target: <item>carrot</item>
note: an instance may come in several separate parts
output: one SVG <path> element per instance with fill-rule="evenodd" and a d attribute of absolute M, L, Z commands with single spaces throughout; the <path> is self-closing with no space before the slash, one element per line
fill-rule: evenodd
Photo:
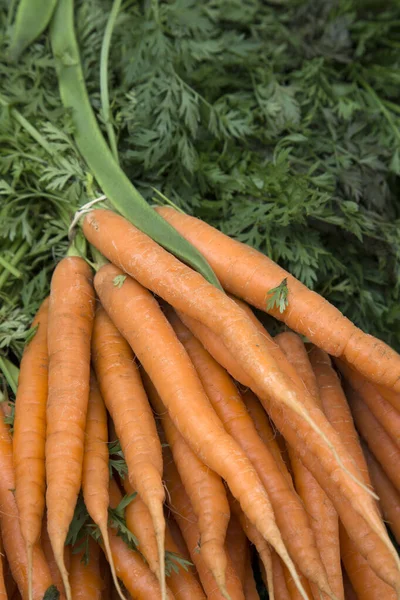
<path fill-rule="evenodd" d="M 173 593 L 176 600 L 205 600 L 205 595 L 199 581 L 194 574 L 194 570 L 191 566 L 186 568 L 179 566 L 177 571 L 175 568 L 171 567 L 167 580 L 170 588 Z M 166 530 L 166 551 L 175 555 L 179 555 L 180 551 L 173 538 L 167 523 Z M 169 560 L 173 561 L 173 557 Z"/>
<path fill-rule="evenodd" d="M 386 400 L 373 385 L 342 361 L 337 361 L 336 363 L 342 374 L 353 390 L 355 390 L 377 420 L 396 444 L 400 447 L 400 412 L 393 407 L 391 403 Z"/>
<path fill-rule="evenodd" d="M 273 513 L 266 493 L 255 471 L 238 445 L 226 432 L 210 404 L 190 360 L 153 296 L 133 279 L 127 278 L 120 287 L 114 285 L 115 278 L 121 276 L 121 270 L 110 264 L 101 268 L 96 275 L 95 286 L 103 305 L 123 335 L 129 342 L 156 388 L 175 425 L 191 448 L 207 466 L 226 480 L 234 496 L 239 500 L 244 511 L 260 532 L 275 548 L 296 578 L 295 568 L 284 545 L 279 531 L 274 520 Z M 149 344 L 152 339 L 158 341 Z"/>
<path fill-rule="evenodd" d="M 108 493 L 109 483 L 109 465 L 108 440 L 107 413 L 93 372 L 90 378 L 90 389 L 87 415 L 82 477 L 82 488 L 84 501 L 89 514 L 100 530 L 108 559 L 114 584 L 121 598 L 125 600 L 116 576 L 108 539 L 108 511 L 109 497 Z"/>
<path fill-rule="evenodd" d="M 174 542 L 178 548 L 180 554 L 185 560 L 190 561 L 190 554 L 185 541 L 183 537 L 180 529 L 178 525 L 171 512 L 169 510 L 168 521 L 168 527 L 171 534 Z M 198 578 L 195 570 L 193 567 L 194 574 Z"/>
<path fill-rule="evenodd" d="M 45 503 L 45 447 L 46 425 L 46 411 L 48 376 L 47 326 L 49 298 L 47 298 L 42 304 L 32 324 L 32 328 L 36 328 L 36 332 L 33 338 L 25 348 L 21 362 L 15 406 L 15 412 L 13 442 L 13 458 L 15 473 L 15 497 L 19 511 L 21 531 L 26 545 L 28 561 L 28 576 L 29 598 L 32 598 L 32 557 L 33 547 L 39 540 Z"/>
<path fill-rule="evenodd" d="M 284 576 L 287 589 L 291 600 L 300 600 L 296 587 L 294 584 L 293 579 L 291 575 L 288 571 L 285 566 L 283 566 Z M 311 600 L 313 596 L 309 582 L 302 575 L 302 584 L 307 593 L 307 597 Z"/>
<path fill-rule="evenodd" d="M 94 311 L 94 296 L 91 269 L 83 259 L 71 256 L 63 259 L 57 266 L 52 276 L 48 322 L 48 340 L 49 366 L 46 444 L 45 448 L 47 489 L 46 493 L 47 523 L 54 555 L 64 583 L 67 599 L 71 600 L 71 594 L 67 571 L 63 559 L 64 544 L 73 515 L 81 484 L 86 416 L 89 393 L 90 361 L 90 340 L 92 331 Z"/>
<path fill-rule="evenodd" d="M 274 589 L 277 600 L 290 600 L 290 596 L 289 592 L 287 588 L 284 567 L 282 562 L 279 556 L 273 551 L 271 553 L 271 557 L 273 573 L 273 581 Z M 266 578 L 263 577 L 263 578 L 267 586 Z"/>
<path fill-rule="evenodd" d="M 345 594 L 345 600 L 358 600 L 358 598 L 355 592 L 353 587 L 346 570 L 343 567 L 343 578 Z"/>
<path fill-rule="evenodd" d="M 220 477 L 201 462 L 185 441 L 175 426 L 154 386 L 148 377 L 144 376 L 145 387 L 152 405 L 160 421 L 177 468 L 191 503 L 196 516 L 200 534 L 200 553 L 205 563 L 212 573 L 220 589 L 223 596 L 229 598 L 226 588 L 225 574 L 227 562 L 224 545 L 230 514 L 229 506 L 225 489 Z"/>
<path fill-rule="evenodd" d="M 163 598 L 165 594 L 165 578 L 164 545 L 165 523 L 163 509 L 165 494 L 162 482 L 162 459 L 161 446 L 157 434 L 154 418 L 131 350 L 102 307 L 98 307 L 95 318 L 92 343 L 93 361 L 103 398 L 113 420 L 118 438 L 128 467 L 129 480 L 133 488 L 140 496 L 150 511 L 156 536 L 159 558 L 159 569 L 158 576 L 161 583 Z"/>
<path fill-rule="evenodd" d="M 336 308 L 322 297 L 309 289 L 266 256 L 237 241 L 231 239 L 202 221 L 176 211 L 169 207 L 157 207 L 157 211 L 184 237 L 196 247 L 206 259 L 225 289 L 260 309 L 268 312 L 276 318 L 285 322 L 290 328 L 307 337 L 315 344 L 334 356 L 342 356 L 358 370 L 373 381 L 400 391 L 400 358 L 397 353 L 381 341 L 361 331 Z M 278 307 L 268 308 L 268 303 L 271 297 L 270 291 L 280 285 L 286 279 L 288 291 L 288 305 L 282 314 Z"/>
<path fill-rule="evenodd" d="M 320 461 L 322 456 L 329 460 L 330 471 L 337 462 L 343 471 L 339 476 L 343 481 L 342 487 L 358 510 L 373 519 L 365 495 L 360 493 L 354 481 L 357 476 L 337 437 L 322 413 L 306 400 L 304 390 L 299 389 L 278 366 L 264 337 L 242 309 L 219 289 L 210 284 L 198 273 L 190 269 L 123 218 L 110 211 L 96 210 L 88 213 L 84 220 L 83 227 L 86 238 L 108 258 L 138 280 L 143 285 L 168 302 L 177 309 L 200 321 L 221 337 L 223 343 L 238 359 L 246 373 L 250 376 L 261 391 L 261 397 L 267 396 L 270 404 L 280 410 L 285 406 L 286 418 L 291 422 L 297 433 L 318 456 Z"/>
<path fill-rule="evenodd" d="M 130 549 L 113 528 L 109 528 L 110 547 L 114 562 L 117 575 L 133 598 L 136 600 L 149 600 L 149 598 L 160 598 L 161 594 L 161 590 L 160 583 L 155 574 L 149 568 L 138 551 Z M 122 495 L 115 481 L 111 479 L 110 484 L 110 504 L 111 508 L 116 508 L 122 499 Z M 167 599 L 173 600 L 173 594 L 167 589 Z"/>
<path fill-rule="evenodd" d="M 378 515 L 374 504 L 370 507 L 376 517 L 371 527 L 352 507 L 351 497 L 349 502 L 343 494 L 343 488 L 338 489 L 338 483 L 333 481 L 331 476 L 327 477 L 327 474 L 321 463 L 321 454 L 317 460 L 299 440 L 295 429 L 291 427 L 285 415 L 270 404 L 268 411 L 274 421 L 290 444 L 297 449 L 302 456 L 302 461 L 312 473 L 333 503 L 349 534 L 359 549 L 368 560 L 372 568 L 389 584 L 396 588 L 400 588 L 399 574 L 398 569 L 399 560 L 396 552 L 392 546 Z M 188 327 L 193 330 L 204 346 L 212 352 L 216 360 L 229 371 L 234 378 L 240 381 L 241 370 L 236 361 L 218 337 L 214 335 L 211 331 L 194 320 L 183 316 L 183 320 Z M 291 371 L 291 376 L 295 378 L 299 376 L 284 356 L 285 362 L 281 360 L 281 365 Z M 333 475 L 336 479 L 337 472 Z M 241 381 L 245 385 L 249 384 Z"/>
<path fill-rule="evenodd" d="M 400 494 L 389 479 L 380 465 L 371 453 L 366 446 L 363 447 L 364 453 L 366 458 L 371 479 L 374 487 L 379 496 L 379 501 L 383 516 L 396 539 L 398 544 L 400 544 Z"/>
<path fill-rule="evenodd" d="M 210 570 L 206 565 L 199 551 L 200 534 L 197 524 L 197 520 L 189 499 L 172 458 L 172 456 L 168 448 L 163 448 L 164 460 L 164 477 L 169 493 L 168 497 L 171 511 L 172 511 L 179 526 L 188 548 L 192 562 L 195 566 L 200 578 L 201 583 L 206 594 L 208 600 L 222 600 L 223 597 L 213 576 Z M 226 585 L 228 593 L 232 600 L 244 600 L 243 590 L 239 579 L 228 556 L 228 564 L 226 574 Z"/>
<path fill-rule="evenodd" d="M 374 386 L 386 401 L 390 403 L 399 413 L 400 411 L 400 394 L 396 393 L 392 390 L 380 385 L 376 385 Z"/>
<path fill-rule="evenodd" d="M 360 397 L 358 393 L 351 389 L 347 389 L 347 397 L 357 429 L 362 437 L 366 442 L 369 448 L 381 465 L 387 475 L 399 492 L 400 490 L 400 473 L 398 466 L 400 463 L 400 449 L 386 432 Z"/>
<path fill-rule="evenodd" d="M 71 584 L 72 596 L 74 600 L 86 600 L 89 598 L 92 600 L 102 600 L 103 580 L 101 576 L 99 560 L 100 560 L 100 547 L 93 539 L 89 539 L 88 552 L 88 561 L 86 565 L 85 560 L 85 551 L 76 552 L 74 550 L 71 555 L 70 580 Z"/>
<path fill-rule="evenodd" d="M 50 570 L 52 580 L 60 594 L 60 600 L 65 600 L 66 596 L 64 586 L 60 572 L 55 560 L 48 532 L 46 515 L 45 515 L 42 523 L 41 540 L 44 554 Z M 71 546 L 64 546 L 64 563 L 69 571 L 71 559 Z"/>
<path fill-rule="evenodd" d="M 243 587 L 245 582 L 247 565 L 246 564 L 247 556 L 249 552 L 249 544 L 238 517 L 233 513 L 231 513 L 226 536 L 226 545 L 230 559 Z"/>
<path fill-rule="evenodd" d="M 5 572 L 3 566 L 3 562 L 2 557 L 4 556 L 3 547 L 2 541 L 0 536 L 0 600 L 7 600 L 8 596 L 7 593 L 5 576 Z"/>
<path fill-rule="evenodd" d="M 317 547 L 328 576 L 328 580 L 331 588 L 337 598 L 344 598 L 340 552 L 338 515 L 323 489 L 317 482 L 311 473 L 303 464 L 300 458 L 289 445 L 288 450 L 294 475 L 296 489 L 310 518 L 311 526 L 314 532 Z M 322 409 L 322 404 L 319 393 L 318 384 L 303 343 L 299 336 L 293 333 L 288 332 L 277 335 L 275 339 L 285 354 L 289 361 L 295 368 L 302 381 L 317 405 Z"/>
<path fill-rule="evenodd" d="M 251 556 L 248 548 L 246 555 L 246 561 L 245 566 L 246 570 L 245 572 L 244 591 L 246 600 L 260 600 L 260 597 L 258 593 L 252 567 L 251 560 Z M 276 598 L 280 597 L 275 593 Z"/>
<path fill-rule="evenodd" d="M 173 311 L 167 311 L 167 315 L 179 339 L 184 346 L 195 367 L 209 399 L 212 405 L 228 432 L 241 447 L 256 470 L 267 492 L 283 539 L 293 559 L 301 571 L 314 581 L 323 590 L 330 592 L 324 567 L 321 562 L 307 515 L 292 487 L 288 485 L 273 457 L 260 438 L 235 385 L 227 373 L 208 353 L 200 343 L 181 322 Z"/>
<path fill-rule="evenodd" d="M 396 600 L 397 597 L 395 591 L 385 583 L 372 571 L 367 562 L 359 553 L 341 526 L 340 533 L 341 554 L 343 563 L 355 591 L 360 600 Z"/>

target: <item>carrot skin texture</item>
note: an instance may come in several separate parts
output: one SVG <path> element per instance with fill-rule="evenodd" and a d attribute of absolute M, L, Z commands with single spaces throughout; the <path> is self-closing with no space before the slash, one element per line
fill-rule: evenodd
<path fill-rule="evenodd" d="M 327 578 L 316 547 L 314 536 L 309 524 L 307 516 L 298 497 L 283 475 L 272 456 L 260 438 L 235 385 L 227 373 L 209 354 L 172 311 L 167 311 L 168 317 L 179 339 L 184 346 L 195 367 L 209 399 L 225 428 L 241 447 L 255 468 L 268 494 L 282 537 L 298 568 L 324 589 L 329 588 Z"/>
<path fill-rule="evenodd" d="M 283 320 L 290 328 L 307 337 L 315 344 L 334 356 L 343 356 L 361 372 L 372 380 L 400 392 L 400 356 L 383 342 L 361 331 L 338 310 L 325 299 L 309 289 L 266 256 L 237 241 L 231 239 L 207 224 L 193 217 L 181 214 L 169 207 L 157 207 L 156 211 L 201 252 L 212 268 L 225 289 L 260 309 L 268 312 L 279 320 Z M 278 308 L 267 309 L 270 291 L 281 283 L 286 278 L 289 292 L 287 308 L 281 314 Z"/>
<path fill-rule="evenodd" d="M 42 304 L 31 326 L 37 328 L 34 337 L 25 348 L 21 362 L 16 399 L 13 438 L 13 458 L 15 473 L 15 496 L 20 517 L 21 531 L 27 546 L 32 552 L 32 546 L 39 540 L 45 504 L 45 450 L 46 428 L 46 409 L 48 386 L 48 362 L 47 333 L 48 311 L 49 299 L 47 298 Z"/>
<path fill-rule="evenodd" d="M 343 567 L 343 578 L 345 594 L 345 600 L 359 600 L 355 592 L 353 587 L 346 570 Z"/>
<path fill-rule="evenodd" d="M 111 415 L 128 467 L 129 480 L 133 488 L 140 496 L 148 508 L 152 517 L 160 555 L 159 564 L 160 568 L 159 575 L 161 581 L 165 582 L 163 553 L 165 528 L 163 509 L 165 494 L 162 482 L 162 453 L 154 419 L 131 348 L 116 328 L 103 308 L 99 306 L 96 312 L 93 332 L 92 347 L 93 362 L 104 401 Z"/>
<path fill-rule="evenodd" d="M 98 210 L 89 213 L 85 218 L 83 228 L 86 238 L 109 259 L 145 286 L 179 310 L 200 321 L 220 336 L 223 342 L 242 364 L 244 370 L 251 377 L 262 392 L 259 396 L 264 400 L 264 396 L 268 397 L 268 402 L 279 411 L 286 406 L 286 418 L 290 420 L 299 437 L 307 439 L 307 443 L 319 457 L 324 456 L 329 462 L 331 470 L 340 461 L 346 465 L 348 473 L 353 470 L 353 464 L 343 452 L 340 441 L 320 410 L 307 400 L 304 389 L 299 389 L 276 361 L 276 356 L 271 355 L 271 349 L 276 349 L 276 345 L 262 335 L 243 309 L 200 275 L 176 259 L 128 222 L 110 211 Z M 367 496 L 360 493 L 359 486 L 341 469 L 336 476 L 343 480 L 342 486 L 360 512 L 368 513 Z M 335 449 L 336 457 L 332 464 L 332 454 Z M 353 478 L 358 476 L 353 471 Z"/>
<path fill-rule="evenodd" d="M 310 522 L 314 532 L 319 552 L 328 575 L 328 580 L 331 588 L 337 598 L 343 600 L 344 596 L 340 552 L 338 515 L 324 491 L 307 468 L 303 464 L 299 456 L 289 447 L 288 449 L 294 474 L 297 490 L 304 503 L 306 510 L 310 517 Z M 315 401 L 316 405 L 322 408 L 317 380 L 308 357 L 307 351 L 302 341 L 298 335 L 288 332 L 277 335 L 275 339 L 303 381 L 311 396 Z"/>
<path fill-rule="evenodd" d="M 193 567 L 189 567 L 188 571 L 180 566 L 178 572 L 172 569 L 170 574 L 167 579 L 168 584 L 176 600 L 205 600 L 206 597 L 198 579 L 196 577 Z M 166 550 L 175 554 L 180 554 L 179 549 L 174 540 L 167 523 L 166 530 Z"/>
<path fill-rule="evenodd" d="M 249 550 L 249 544 L 238 517 L 233 513 L 231 513 L 230 520 L 228 526 L 226 538 L 226 546 L 233 565 L 243 587 L 244 586 L 246 571 L 246 561 Z"/>
<path fill-rule="evenodd" d="M 126 544 L 113 528 L 109 528 L 110 545 L 117 575 L 121 580 L 128 591 L 135 600 L 159 600 L 161 593 L 160 584 L 155 574 L 149 568 L 139 553 L 129 548 Z M 122 499 L 122 495 L 115 481 L 111 479 L 110 484 L 110 504 L 111 508 L 116 508 Z M 168 592 L 168 599 L 173 600 L 172 592 Z"/>
<path fill-rule="evenodd" d="M 269 404 L 268 412 L 289 443 L 298 449 L 303 461 L 323 488 L 334 505 L 348 532 L 372 567 L 388 584 L 399 588 L 399 576 L 397 564 L 394 551 L 390 553 L 385 543 L 372 532 L 361 516 L 351 509 L 349 503 L 343 499 L 342 493 L 338 491 L 337 486 L 322 468 L 321 461 L 307 452 L 307 448 L 299 440 L 295 431 L 290 426 L 285 416 Z M 205 347 L 213 353 L 215 359 L 230 372 L 232 376 L 246 386 L 252 385 L 251 380 L 241 381 L 242 370 L 236 360 L 218 337 L 200 323 L 180 314 L 183 321 L 195 334 Z M 371 545 L 365 543 L 367 539 L 374 539 L 375 551 L 371 552 Z M 298 377 L 296 372 L 291 368 L 292 377 Z M 376 506 L 372 502 L 372 508 L 377 515 Z"/>
<path fill-rule="evenodd" d="M 48 336 L 49 367 L 46 444 L 45 448 L 47 489 L 46 494 L 47 520 L 49 535 L 56 560 L 62 574 L 67 597 L 70 597 L 68 574 L 62 564 L 64 544 L 73 515 L 79 491 L 81 486 L 86 416 L 89 394 L 90 362 L 90 341 L 92 332 L 94 312 L 94 291 L 92 285 L 92 272 L 87 263 L 79 257 L 65 257 L 57 266 L 52 277 L 49 307 Z"/>
<path fill-rule="evenodd" d="M 72 552 L 71 557 L 70 577 L 72 594 L 74 600 L 98 600 L 102 600 L 103 580 L 101 576 L 99 560 L 100 560 L 100 547 L 93 539 L 89 539 L 89 561 L 87 565 L 84 564 L 84 551 L 76 553 Z"/>
<path fill-rule="evenodd" d="M 52 582 L 57 588 L 60 594 L 60 600 L 66 600 L 66 596 L 64 586 L 61 575 L 55 560 L 47 528 L 47 520 L 45 515 L 42 526 L 41 541 L 44 554 L 50 570 Z M 64 562 L 68 571 L 70 570 L 71 556 L 71 546 L 64 546 Z"/>
<path fill-rule="evenodd" d="M 138 283 L 128 276 L 119 289 L 113 283 L 116 276 L 121 275 L 121 270 L 110 264 L 101 268 L 96 275 L 95 286 L 103 305 L 123 335 L 129 342 L 160 395 L 174 423 L 188 444 L 204 463 L 226 480 L 234 496 L 240 500 L 243 510 L 265 538 L 269 540 L 293 571 L 294 569 L 273 518 L 273 513 L 266 493 L 255 471 L 238 445 L 227 433 L 211 406 L 189 358 L 153 296 Z M 157 339 L 157 343 L 149 344 L 150 339 Z M 188 404 L 188 396 L 191 400 Z"/>

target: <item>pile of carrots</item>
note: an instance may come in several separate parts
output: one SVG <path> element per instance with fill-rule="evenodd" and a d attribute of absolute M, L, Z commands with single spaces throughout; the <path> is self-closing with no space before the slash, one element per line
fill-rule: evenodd
<path fill-rule="evenodd" d="M 0 598 L 109 599 L 113 598 L 197 600 L 252 600 L 259 598 L 254 573 L 263 577 L 270 599 L 394 600 L 400 597 L 400 560 L 394 544 L 400 541 L 400 356 L 384 343 L 360 331 L 335 308 L 261 254 L 233 240 L 199 220 L 163 206 L 156 211 L 205 257 L 224 289 L 216 287 L 118 214 L 101 208 L 86 213 L 81 230 L 93 250 L 94 263 L 73 252 L 59 262 L 53 274 L 50 293 L 33 321 L 34 333 L 26 347 L 20 366 L 13 430 L 0 418 L 0 526 L 4 558 L 0 580 Z M 249 306 L 266 311 L 286 324 L 286 330 L 272 339 Z M 270 293 L 286 279 L 287 305 L 283 310 L 269 304 Z M 125 465 L 127 470 L 112 468 L 113 462 Z"/>

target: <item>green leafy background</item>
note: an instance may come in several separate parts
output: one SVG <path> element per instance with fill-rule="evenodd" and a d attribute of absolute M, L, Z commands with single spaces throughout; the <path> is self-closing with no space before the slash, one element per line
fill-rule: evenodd
<path fill-rule="evenodd" d="M 399 263 L 400 85 L 400 5 L 397 1 L 339 0 L 294 0 L 267 2 L 259 0 L 179 0 L 164 2 L 127 2 L 122 5 L 112 39 L 109 78 L 112 114 L 122 168 L 149 201 L 157 201 L 154 187 L 186 211 L 206 220 L 226 233 L 265 252 L 310 287 L 323 294 L 358 325 L 400 349 Z M 48 37 L 44 34 L 14 66 L 5 60 L 10 30 L 9 2 L 0 0 L 1 37 L 0 64 L 0 259 L 14 266 L 14 273 L 0 264 L 0 352 L 19 357 L 33 313 L 47 292 L 51 270 L 67 248 L 67 228 L 75 209 L 101 193 L 74 145 L 69 115 L 61 107 Z M 76 22 L 85 75 L 93 107 L 104 125 L 99 93 L 100 48 L 111 1 L 87 0 L 76 3 Z M 39 132 L 48 150 L 31 137 L 15 118 L 15 108 Z"/>

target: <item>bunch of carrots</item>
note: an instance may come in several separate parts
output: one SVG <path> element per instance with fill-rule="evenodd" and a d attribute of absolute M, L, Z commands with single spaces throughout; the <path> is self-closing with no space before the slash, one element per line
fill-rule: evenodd
<path fill-rule="evenodd" d="M 5 559 L 0 579 L 0 598 L 46 599 L 115 598 L 197 600 L 259 599 L 252 568 L 263 575 L 270 599 L 392 600 L 400 597 L 400 560 L 392 541 L 400 539 L 400 357 L 382 342 L 360 331 L 331 305 L 263 255 L 231 239 L 201 221 L 166 207 L 156 209 L 208 262 L 222 287 L 217 287 L 114 211 L 91 209 L 80 223 L 94 260 L 86 260 L 74 247 L 54 270 L 50 292 L 33 321 L 34 335 L 27 345 L 20 366 L 13 430 L 0 418 L 0 526 Z M 287 325 L 287 330 L 272 339 L 249 306 L 266 311 Z M 70 546 L 70 526 L 79 505 L 86 524 Z M 283 310 L 268 301 L 284 280 L 286 300 Z M 118 446 L 127 472 L 110 470 L 110 457 Z M 118 528 L 118 520 L 124 524 L 124 536 Z"/>

